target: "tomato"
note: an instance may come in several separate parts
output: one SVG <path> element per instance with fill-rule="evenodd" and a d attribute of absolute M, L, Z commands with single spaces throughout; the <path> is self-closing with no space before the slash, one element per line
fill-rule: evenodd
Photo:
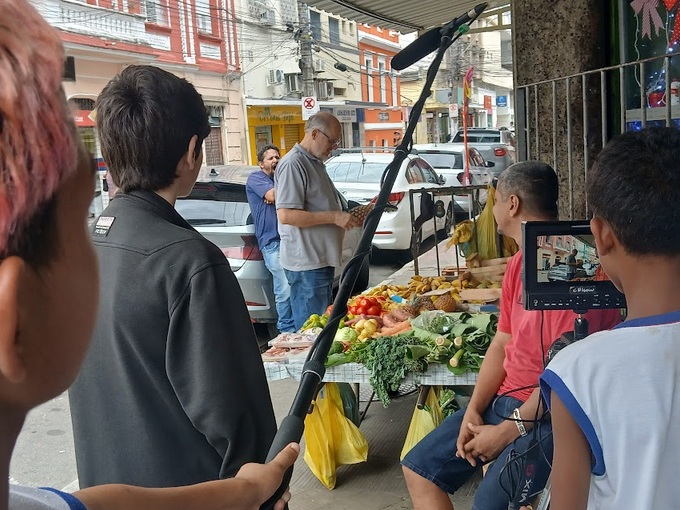
<path fill-rule="evenodd" d="M 372 305 L 370 304 L 372 304 L 368 298 L 362 298 L 358 300 L 357 299 L 357 304 L 362 307 L 367 307 Z"/>
<path fill-rule="evenodd" d="M 367 308 L 367 315 L 372 315 L 379 316 L 382 310 L 382 307 L 376 304 L 374 304 Z"/>
<path fill-rule="evenodd" d="M 358 315 L 357 308 L 357 306 L 349 306 L 348 308 L 348 312 L 353 315 Z"/>
<path fill-rule="evenodd" d="M 333 306 L 332 304 L 328 306 L 325 312 L 325 316 L 326 315 L 330 316 L 332 311 Z"/>
<path fill-rule="evenodd" d="M 355 315 L 365 315 L 367 314 L 366 307 L 362 306 L 357 306 Z"/>

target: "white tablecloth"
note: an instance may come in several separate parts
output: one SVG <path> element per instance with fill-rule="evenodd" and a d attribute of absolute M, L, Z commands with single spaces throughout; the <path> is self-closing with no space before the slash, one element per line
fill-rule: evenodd
<path fill-rule="evenodd" d="M 442 364 L 430 364 L 426 373 L 409 373 L 404 380 L 404 384 L 459 386 L 474 386 L 477 380 L 477 373 L 469 372 L 457 377 Z M 326 382 L 369 383 L 370 373 L 363 365 L 356 363 L 349 363 L 327 368 L 324 379 L 322 379 Z M 264 367 L 268 381 L 274 381 L 289 378 L 300 380 L 303 366 L 302 362 L 285 363 L 265 362 Z"/>

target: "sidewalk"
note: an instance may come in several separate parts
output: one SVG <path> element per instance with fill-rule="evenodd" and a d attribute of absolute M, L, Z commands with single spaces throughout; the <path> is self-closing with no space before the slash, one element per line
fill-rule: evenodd
<path fill-rule="evenodd" d="M 411 504 L 399 463 L 399 457 L 415 405 L 416 393 L 393 400 L 388 408 L 384 409 L 378 400 L 372 403 L 360 428 L 369 442 L 368 462 L 356 465 L 338 468 L 336 488 L 331 491 L 325 488 L 310 471 L 301 455 L 296 463 L 291 484 L 292 499 L 289 510 L 345 510 L 350 509 L 373 510 L 412 510 Z M 278 422 L 287 415 L 297 389 L 297 382 L 291 379 L 281 380 L 269 384 L 276 415 Z M 459 490 L 452 500 L 457 510 L 470 510 L 478 480 L 474 479 Z M 362 401 L 370 397 L 370 386 L 361 389 Z M 367 403 L 361 402 L 362 410 Z"/>

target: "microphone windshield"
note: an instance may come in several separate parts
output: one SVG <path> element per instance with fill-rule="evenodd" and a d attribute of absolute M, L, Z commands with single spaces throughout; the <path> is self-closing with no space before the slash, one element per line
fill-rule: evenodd
<path fill-rule="evenodd" d="M 440 27 L 436 27 L 426 32 L 411 43 L 394 56 L 391 61 L 391 68 L 395 70 L 400 71 L 415 63 L 434 51 L 439 47 L 441 38 Z"/>

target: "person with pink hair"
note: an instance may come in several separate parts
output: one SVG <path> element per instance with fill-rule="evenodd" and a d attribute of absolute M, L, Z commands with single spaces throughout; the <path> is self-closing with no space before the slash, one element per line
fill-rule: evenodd
<path fill-rule="evenodd" d="M 188 486 L 161 489 L 116 485 L 96 486 L 70 494 L 51 489 L 28 488 L 8 483 L 11 454 L 27 414 L 31 409 L 63 392 L 75 378 L 87 350 L 94 325 L 98 303 L 98 279 L 97 262 L 86 224 L 86 217 L 93 193 L 94 164 L 76 134 L 61 86 L 63 56 L 59 36 L 37 13 L 26 0 L 1 0 L 0 5 L 0 510 L 57 510 L 162 509 L 166 510 L 255 509 L 270 497 L 281 483 L 283 474 L 296 459 L 300 447 L 292 443 L 269 464 L 245 464 L 233 478 Z M 282 509 L 290 497 L 286 492 L 275 508 Z"/>

